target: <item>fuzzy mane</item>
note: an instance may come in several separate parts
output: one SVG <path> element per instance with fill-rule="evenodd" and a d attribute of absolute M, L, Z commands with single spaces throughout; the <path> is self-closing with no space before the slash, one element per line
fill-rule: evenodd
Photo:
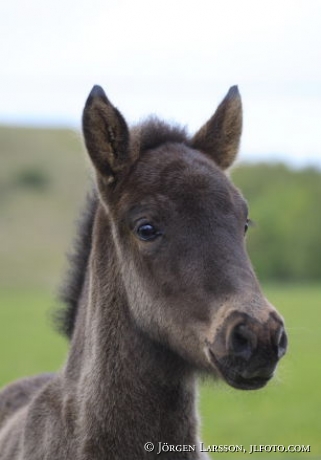
<path fill-rule="evenodd" d="M 71 339 L 77 314 L 79 299 L 81 295 L 92 245 L 92 236 L 94 219 L 99 200 L 97 195 L 97 191 L 94 189 L 87 195 L 86 204 L 78 222 L 78 228 L 72 251 L 68 256 L 69 262 L 69 267 L 66 278 L 63 283 L 58 294 L 58 299 L 64 305 L 54 312 L 53 318 L 56 329 L 62 334 Z M 135 126 L 131 129 L 131 149 L 141 152 L 153 149 L 165 143 L 170 142 L 178 143 L 189 142 L 185 129 L 178 126 L 171 126 L 160 120 L 155 117 L 151 117 L 142 123 Z"/>
<path fill-rule="evenodd" d="M 58 300 L 64 305 L 53 313 L 53 319 L 55 328 L 62 334 L 71 339 L 76 319 L 78 307 L 78 302 L 81 295 L 92 245 L 92 237 L 94 218 L 98 203 L 97 191 L 93 189 L 90 193 L 87 194 L 85 206 L 78 221 L 76 237 L 74 242 L 72 251 L 68 255 L 69 267 L 63 283 L 58 292 Z"/>
<path fill-rule="evenodd" d="M 131 148 L 139 152 L 143 152 L 152 149 L 154 149 L 165 143 L 171 142 L 174 143 L 188 143 L 189 140 L 185 129 L 177 125 L 170 125 L 159 119 L 153 116 L 145 121 L 135 126 L 131 130 Z"/>

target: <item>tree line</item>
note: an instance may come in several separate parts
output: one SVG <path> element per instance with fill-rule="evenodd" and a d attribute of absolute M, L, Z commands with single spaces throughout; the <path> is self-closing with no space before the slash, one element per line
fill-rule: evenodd
<path fill-rule="evenodd" d="M 282 164 L 244 164 L 237 167 L 232 173 L 233 181 L 242 191 L 249 204 L 250 210 L 250 218 L 253 222 L 247 236 L 247 244 L 250 256 L 256 271 L 261 279 L 288 281 L 321 280 L 321 172 L 313 168 L 293 170 Z"/>

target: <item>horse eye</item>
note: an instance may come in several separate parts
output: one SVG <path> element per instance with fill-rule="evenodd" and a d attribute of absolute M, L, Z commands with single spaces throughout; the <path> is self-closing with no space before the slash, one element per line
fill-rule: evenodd
<path fill-rule="evenodd" d="M 247 218 L 244 230 L 245 235 L 246 234 L 250 225 L 250 220 L 251 219 Z"/>
<path fill-rule="evenodd" d="M 153 226 L 154 225 L 148 223 L 144 223 L 137 228 L 136 232 L 139 238 L 143 241 L 152 241 L 162 234 Z"/>

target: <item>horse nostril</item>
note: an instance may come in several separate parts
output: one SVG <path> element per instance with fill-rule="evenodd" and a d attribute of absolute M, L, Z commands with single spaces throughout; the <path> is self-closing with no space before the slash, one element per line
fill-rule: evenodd
<path fill-rule="evenodd" d="M 276 337 L 277 355 L 278 359 L 281 359 L 284 355 L 286 353 L 287 345 L 288 339 L 287 341 L 287 336 L 283 327 L 281 327 Z"/>
<path fill-rule="evenodd" d="M 229 338 L 230 350 L 235 357 L 239 357 L 248 360 L 250 359 L 256 346 L 256 338 L 254 333 L 247 327 L 243 324 L 239 324 L 232 330 Z"/>

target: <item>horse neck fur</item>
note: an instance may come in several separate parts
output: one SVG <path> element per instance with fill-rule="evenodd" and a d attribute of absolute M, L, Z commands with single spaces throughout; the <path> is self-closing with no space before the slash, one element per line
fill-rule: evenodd
<path fill-rule="evenodd" d="M 131 449 L 139 443 L 143 446 L 146 441 L 192 444 L 196 442 L 195 385 L 194 371 L 181 359 L 165 347 L 152 341 L 138 329 L 130 314 L 119 261 L 110 223 L 105 210 L 101 206 L 97 209 L 92 251 L 68 361 L 64 373 L 72 397 L 77 397 L 78 416 L 86 422 L 80 424 L 83 438 L 88 445 L 89 452 L 99 448 L 104 456 L 104 446 L 97 447 L 96 439 L 104 440 L 107 449 L 118 444 L 124 446 L 124 442 L 128 443 Z M 122 447 L 125 456 L 127 451 Z"/>

